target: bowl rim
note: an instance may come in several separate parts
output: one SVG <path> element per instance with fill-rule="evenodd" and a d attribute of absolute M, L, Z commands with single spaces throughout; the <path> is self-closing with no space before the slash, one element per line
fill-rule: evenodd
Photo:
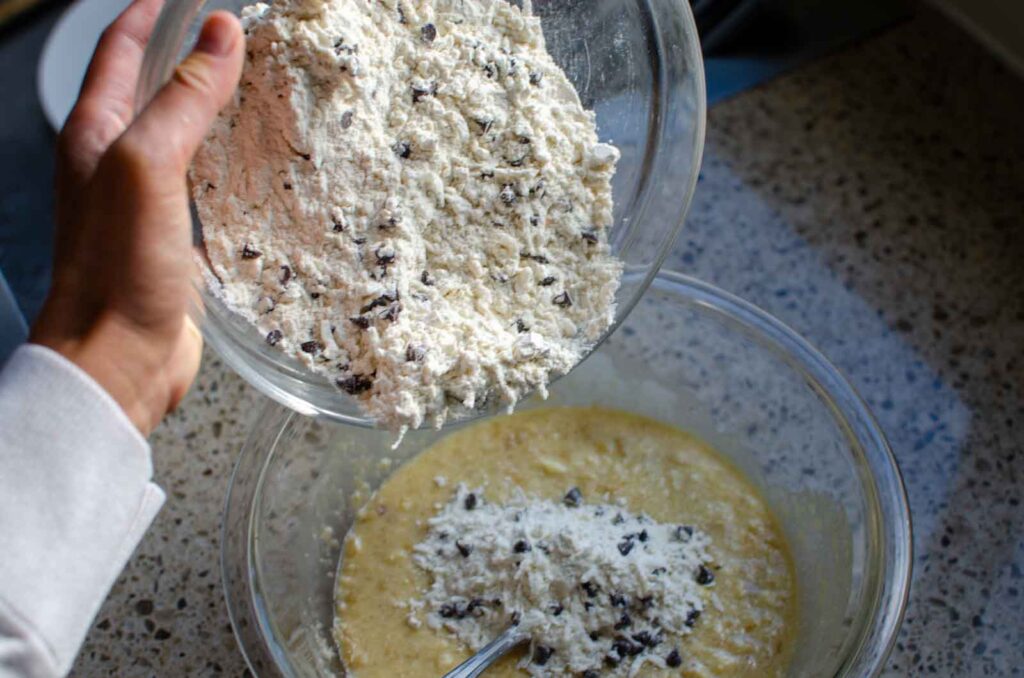
<path fill-rule="evenodd" d="M 206 299 L 218 304 L 224 303 L 208 286 L 207 277 L 213 273 L 196 263 L 199 275 L 195 276 L 188 312 L 204 339 L 227 365 L 258 391 L 288 408 L 303 415 L 318 417 L 338 423 L 373 429 L 375 422 L 362 413 L 352 414 L 332 405 L 304 397 L 292 384 L 313 374 L 286 355 L 277 360 L 265 357 L 265 347 L 255 342 L 251 345 L 235 340 L 227 328 L 231 321 L 210 321 Z M 641 293 L 618 304 L 616 319 L 584 353 L 584 359 L 599 348 L 617 329 L 640 300 L 669 255 L 684 225 L 696 191 L 705 147 L 707 123 L 707 86 L 699 35 L 691 5 L 684 0 L 668 0 L 680 17 L 686 39 L 681 45 L 686 55 L 684 61 L 694 80 L 694 91 L 692 171 L 681 187 L 683 191 L 676 217 L 664 239 L 664 245 L 653 257 L 640 283 Z M 183 45 L 189 27 L 201 10 L 203 0 L 189 2 L 167 3 L 161 11 L 140 70 L 134 105 L 136 111 L 142 111 L 173 73 L 175 59 L 159 59 L 153 56 L 171 46 Z M 664 101 L 667 95 L 659 95 L 657 129 L 663 139 L 670 119 Z M 645 195 L 638 214 L 631 217 L 630 222 L 643 221 L 651 196 Z M 665 69 L 660 68 L 655 92 L 668 92 Z M 481 417 L 473 415 L 448 420 L 454 424 L 467 422 Z M 194 226 L 198 224 L 194 204 L 189 200 Z M 665 36 L 657 31 L 654 38 L 660 46 Z M 339 397 L 351 403 L 352 398 L 339 392 Z M 269 376 L 275 370 L 282 372 L 282 377 Z M 566 375 L 554 375 L 552 383 Z"/>
<path fill-rule="evenodd" d="M 865 607 L 866 620 L 836 672 L 836 676 L 879 676 L 895 644 L 909 601 L 913 566 L 912 524 L 907 493 L 900 468 L 882 429 L 865 402 L 842 372 L 797 332 L 778 319 L 753 304 L 708 283 L 668 269 L 657 273 L 652 288 L 671 294 L 685 291 L 684 295 L 699 306 L 736 324 L 744 331 L 756 333 L 769 348 L 786 357 L 793 368 L 811 377 L 831 403 L 841 402 L 837 414 L 865 448 L 870 447 L 875 457 L 859 460 L 868 469 L 874 501 L 870 517 L 880 524 L 880 553 L 886 562 L 878 563 L 871 601 Z M 268 622 L 253 588 L 254 577 L 258 577 L 252 534 L 258 491 L 238 502 L 236 481 L 244 462 L 255 453 L 252 442 L 258 428 L 254 426 L 242 447 L 229 480 L 221 526 L 221 574 L 227 610 L 235 638 L 250 670 L 258 677 L 254 652 L 267 655 L 279 675 L 286 675 L 269 636 Z M 241 509 L 245 509 L 245 564 L 242 582 L 233 582 L 230 570 L 231 542 L 228 527 Z M 268 421 L 274 412 L 284 422 L 274 437 L 273 450 L 287 426 L 298 414 L 267 400 L 259 420 Z M 259 466 L 256 488 L 260 487 L 274 454 L 268 454 Z M 256 631 L 240 626 L 240 613 L 244 610 L 256 620 Z M 237 600 L 233 591 L 241 587 L 247 599 Z"/>

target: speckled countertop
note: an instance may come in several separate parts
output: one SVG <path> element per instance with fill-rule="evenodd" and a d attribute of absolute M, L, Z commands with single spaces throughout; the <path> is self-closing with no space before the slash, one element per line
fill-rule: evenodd
<path fill-rule="evenodd" d="M 958 30 L 927 14 L 880 37 L 712 109 L 704 170 L 687 228 L 667 266 L 705 278 L 764 307 L 805 335 L 841 367 L 873 407 L 888 434 L 906 477 L 915 525 L 915 576 L 911 604 L 887 675 L 1021 675 L 1024 659 L 1024 396 L 1024 83 L 1014 79 Z M 231 465 L 261 399 L 209 355 L 200 378 L 184 406 L 152 437 L 157 476 L 169 500 L 100 613 L 74 671 L 78 675 L 241 675 L 247 672 L 232 636 L 219 586 L 218 523 Z"/>

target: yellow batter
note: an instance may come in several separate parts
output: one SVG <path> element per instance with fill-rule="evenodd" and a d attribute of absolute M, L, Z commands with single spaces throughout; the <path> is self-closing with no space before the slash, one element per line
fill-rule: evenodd
<path fill-rule="evenodd" d="M 358 678 L 423 678 L 442 675 L 470 655 L 452 636 L 426 627 L 414 628 L 407 623 L 408 611 L 401 602 L 420 597 L 428 585 L 427 576 L 411 562 L 411 548 L 426 536 L 425 521 L 452 497 L 455 485 L 484 486 L 488 501 L 502 502 L 516 486 L 535 496 L 560 499 L 569 487 L 578 486 L 587 499 L 605 496 L 624 499 L 630 512 L 646 513 L 659 522 L 695 525 L 710 536 L 716 584 L 706 589 L 705 612 L 691 634 L 677 642 L 686 663 L 673 671 L 645 667 L 640 676 L 670 675 L 769 678 L 785 674 L 795 621 L 796 594 L 792 565 L 785 540 L 763 500 L 741 474 L 709 446 L 681 431 L 641 416 L 606 409 L 550 408 L 488 420 L 448 436 L 398 470 L 363 509 L 347 540 L 338 578 L 336 636 L 346 666 Z M 489 678 L 512 678 L 526 675 L 514 666 L 519 657 L 510 657 L 486 673 Z"/>

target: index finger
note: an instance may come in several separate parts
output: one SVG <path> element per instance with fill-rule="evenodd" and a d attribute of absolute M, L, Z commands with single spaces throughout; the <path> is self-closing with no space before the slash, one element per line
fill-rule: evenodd
<path fill-rule="evenodd" d="M 134 0 L 103 32 L 92 58 L 76 103 L 61 133 L 61 141 L 70 170 L 77 175 L 89 175 L 104 151 L 130 124 L 134 116 L 134 97 L 144 52 L 155 24 L 165 0 Z"/>

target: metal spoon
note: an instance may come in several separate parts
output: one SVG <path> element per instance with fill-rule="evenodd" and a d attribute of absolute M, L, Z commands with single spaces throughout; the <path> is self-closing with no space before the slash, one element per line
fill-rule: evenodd
<path fill-rule="evenodd" d="M 444 676 L 444 678 L 475 678 L 479 676 L 494 663 L 513 649 L 529 639 L 528 635 L 521 632 L 518 627 L 512 626 L 488 644 L 482 648 L 473 656 Z"/>

